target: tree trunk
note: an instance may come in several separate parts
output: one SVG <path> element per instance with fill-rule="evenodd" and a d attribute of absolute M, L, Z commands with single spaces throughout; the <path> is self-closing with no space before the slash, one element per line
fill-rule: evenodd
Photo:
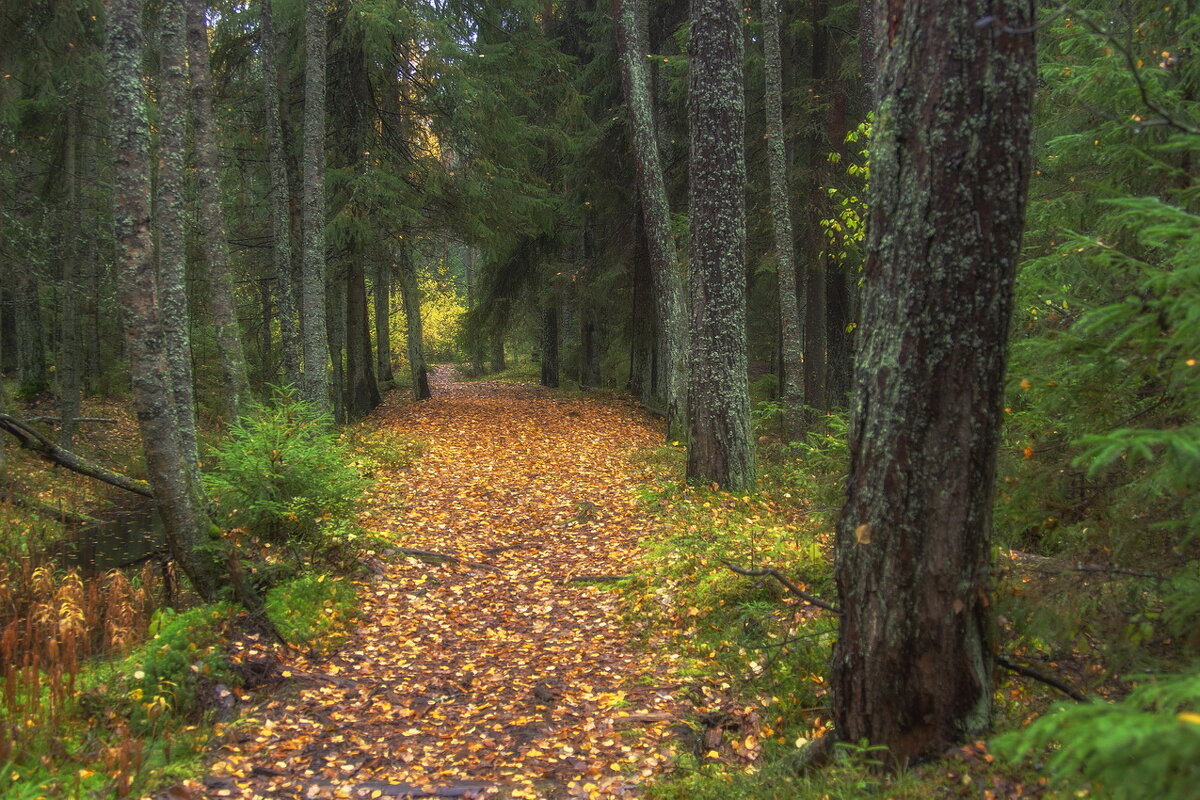
<path fill-rule="evenodd" d="M 838 527 L 835 571 L 842 611 L 831 676 L 834 717 L 839 738 L 887 746 L 895 763 L 941 755 L 952 746 L 982 735 L 990 722 L 992 654 L 988 579 L 992 496 L 1015 266 L 1022 238 L 1035 60 L 1033 35 L 1004 31 L 1031 26 L 1034 6 L 1029 0 L 914 1 L 893 7 L 888 34 L 880 43 L 880 99 L 873 131 L 865 294 L 851 431 L 851 464 L 844 512 Z"/>
<path fill-rule="evenodd" d="M 826 261 L 818 243 L 810 249 L 811 255 L 807 278 L 803 287 L 806 292 L 804 319 L 805 328 L 804 343 L 804 377 L 803 382 L 804 402 L 808 409 L 823 410 L 827 408 L 826 390 L 827 366 L 826 333 Z"/>
<path fill-rule="evenodd" d="M 798 300 L 795 251 L 788 188 L 782 104 L 782 60 L 780 44 L 778 0 L 762 0 L 766 127 L 766 139 L 779 305 L 781 365 L 780 395 L 783 403 L 783 432 L 786 440 L 797 440 L 803 432 L 804 422 L 802 381 L 804 377 L 803 332 Z"/>
<path fill-rule="evenodd" d="M 56 360 L 56 372 L 59 390 L 60 424 L 60 445 L 69 451 L 72 447 L 81 403 L 80 368 L 80 293 L 77 272 L 83 264 L 83 214 L 76 152 L 80 135 L 80 112 L 78 106 L 74 104 L 67 114 L 65 153 L 63 171 L 67 189 L 66 200 L 61 217 L 65 257 L 62 262 L 61 279 L 60 343 L 59 356 Z"/>
<path fill-rule="evenodd" d="M 48 374 L 42 319 L 40 282 L 37 274 L 30 268 L 16 269 L 15 302 L 15 320 L 19 389 L 20 394 L 28 398 L 33 398 L 49 389 Z"/>
<path fill-rule="evenodd" d="M 556 298 L 552 296 L 542 311 L 539 343 L 540 347 L 540 381 L 541 385 L 552 388 L 557 388 L 560 382 L 559 375 L 559 349 L 558 345 L 559 327 L 558 323 L 559 317 Z"/>
<path fill-rule="evenodd" d="M 652 301 L 653 291 L 648 265 L 648 260 L 645 256 L 646 240 L 637 229 L 640 225 L 640 208 L 634 218 L 635 235 L 630 269 L 632 282 L 631 301 L 630 360 L 629 391 L 645 405 L 650 405 L 653 395 L 654 376 L 653 365 L 655 315 Z"/>
<path fill-rule="evenodd" d="M 689 444 L 687 478 L 715 484 L 729 491 L 745 491 L 756 485 L 755 462 L 750 426 L 746 347 L 745 200 L 743 44 L 741 4 L 732 0 L 692 0 L 689 90 L 689 122 L 691 157 L 689 176 L 691 339 L 691 363 L 688 397 Z"/>
<path fill-rule="evenodd" d="M 848 408 L 853 376 L 853 334 L 846 330 L 852 321 L 851 277 L 842 266 L 836 266 L 826 271 L 825 279 L 826 365 L 826 404 L 831 409 Z"/>
<path fill-rule="evenodd" d="M 492 372 L 502 372 L 506 367 L 505 350 L 505 346 L 503 333 L 498 332 L 493 335 L 491 345 L 491 355 L 490 359 Z M 406 315 L 407 313 L 407 300 L 406 302 Z"/>
<path fill-rule="evenodd" d="M 190 341 L 190 320 L 186 275 L 186 257 L 184 180 L 185 148 L 184 123 L 187 111 L 186 90 L 186 11 L 184 0 L 163 0 L 160 19 L 160 70 L 156 196 L 154 209 L 158 243 L 158 291 L 163 313 L 162 320 L 167 360 L 179 434 L 185 457 L 192 463 L 198 463 L 194 387 Z"/>
<path fill-rule="evenodd" d="M 380 403 L 380 396 L 374 373 L 368 314 L 368 302 L 365 275 L 361 252 L 350 254 L 346 284 L 346 317 L 346 413 L 348 419 L 357 419 L 369 413 Z"/>
<path fill-rule="evenodd" d="M 326 316 L 327 345 L 330 359 L 330 385 L 334 419 L 339 423 L 347 422 L 347 407 L 345 357 L 347 305 L 347 281 L 335 264 L 328 274 L 325 288 L 326 300 L 325 312 Z"/>
<path fill-rule="evenodd" d="M 296 387 L 301 385 L 301 356 L 293 282 L 293 254 L 291 230 L 290 189 L 282 122 L 280 87 L 285 85 L 279 58 L 270 0 L 259 0 L 265 112 L 265 135 L 269 169 L 269 199 L 276 292 L 277 314 L 279 321 L 284 382 Z"/>
<path fill-rule="evenodd" d="M 468 313 L 475 309 L 477 289 L 476 285 L 477 277 L 476 268 L 477 254 L 474 246 L 468 246 L 467 250 L 465 267 L 467 288 L 467 303 Z M 470 331 L 470 346 L 471 377 L 478 377 L 483 374 L 483 360 L 482 345 L 478 332 Z"/>
<path fill-rule="evenodd" d="M 420 292 L 417 283 L 416 268 L 407 239 L 400 243 L 397 251 L 398 265 L 398 274 L 406 321 L 406 338 L 407 356 L 411 372 L 413 396 L 416 401 L 431 398 L 427 369 L 424 358 Z M 501 350 L 501 369 L 503 369 L 502 354 Z"/>
<path fill-rule="evenodd" d="M 110 0 L 107 21 L 107 53 L 111 100 L 111 144 L 115 162 L 113 187 L 120 295 L 126 347 L 133 388 L 133 395 L 148 471 L 163 522 L 167 545 L 202 599 L 214 600 L 219 580 L 214 563 L 202 555 L 201 545 L 206 542 L 214 525 L 207 519 L 196 466 L 185 454 L 167 382 L 167 358 L 153 257 L 150 223 L 149 134 L 140 69 L 142 55 L 141 0 Z"/>
<path fill-rule="evenodd" d="M 381 383 L 390 383 L 394 380 L 390 334 L 390 321 L 391 281 L 390 268 L 384 259 L 380 259 L 377 264 L 375 278 L 373 283 L 374 305 L 374 316 L 376 336 L 376 348 L 378 379 Z"/>
<path fill-rule="evenodd" d="M 208 269 L 211 309 L 220 361 L 225 410 L 230 421 L 237 419 L 249 390 L 247 367 L 230 269 L 225 216 L 222 204 L 220 180 L 221 167 L 212 102 L 212 83 L 209 54 L 208 28 L 206 18 L 207 0 L 187 0 L 187 37 L 199 202 L 200 236 Z"/>
<path fill-rule="evenodd" d="M 634 159 L 658 320 L 659 362 L 665 376 L 668 438 L 677 438 L 687 425 L 685 419 L 687 383 L 687 331 L 684 304 L 684 286 L 672 233 L 669 207 L 656 136 L 647 66 L 646 44 L 648 19 L 645 0 L 614 0 L 617 37 L 627 116 L 632 137 Z"/>
<path fill-rule="evenodd" d="M 303 254 L 301 286 L 302 304 L 302 338 L 304 367 L 301 393 L 307 401 L 324 410 L 330 410 L 331 395 L 328 369 L 330 358 L 326 317 L 325 240 L 325 159 L 326 17 L 324 0 L 306 0 L 305 31 L 306 55 L 305 80 L 303 186 L 302 214 Z"/>

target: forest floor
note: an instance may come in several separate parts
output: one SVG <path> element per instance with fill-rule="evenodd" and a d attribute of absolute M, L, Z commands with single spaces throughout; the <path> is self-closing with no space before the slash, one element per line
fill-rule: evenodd
<path fill-rule="evenodd" d="M 294 678 L 230 725 L 216 751 L 202 793 L 212 797 L 474 797 L 552 798 L 639 796 L 641 782 L 668 769 L 674 759 L 672 729 L 691 712 L 670 654 L 652 652 L 623 622 L 610 581 L 629 572 L 654 518 L 640 507 L 635 491 L 644 480 L 630 453 L 662 443 L 654 421 L 631 405 L 595 398 L 562 398 L 540 388 L 493 382 L 456 382 L 452 367 L 443 367 L 435 375 L 433 400 L 417 404 L 393 396 L 364 424 L 424 441 L 427 451 L 411 468 L 381 477 L 363 524 L 370 530 L 387 533 L 405 548 L 451 555 L 455 560 L 422 558 L 396 551 L 379 554 L 373 577 L 361 581 L 359 622 L 335 654 L 294 656 L 282 674 Z"/>

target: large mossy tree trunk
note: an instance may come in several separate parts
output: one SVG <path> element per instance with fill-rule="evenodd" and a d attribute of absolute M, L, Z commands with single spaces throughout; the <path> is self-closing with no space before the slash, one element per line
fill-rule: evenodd
<path fill-rule="evenodd" d="M 325 190 L 326 71 L 327 25 L 325 0 L 305 0 L 305 45 L 306 51 L 304 106 L 302 210 L 303 250 L 301 284 L 301 308 L 303 362 L 302 395 L 307 401 L 324 410 L 331 410 L 331 395 L 329 377 L 330 352 L 326 317 Z"/>
<path fill-rule="evenodd" d="M 672 233 L 670 211 L 656 134 L 646 48 L 648 19 L 647 0 L 614 0 L 616 29 L 627 118 L 631 133 L 637 185 L 658 322 L 658 360 L 663 370 L 669 439 L 680 436 L 685 427 L 688 339 L 684 284 Z"/>
<path fill-rule="evenodd" d="M 168 547 L 202 599 L 214 600 L 221 579 L 216 564 L 203 553 L 213 526 L 207 516 L 196 463 L 187 456 L 169 384 L 168 357 L 158 290 L 151 230 L 149 160 L 149 127 L 140 70 L 142 55 L 141 0 L 110 0 L 107 21 L 107 58 L 111 97 L 111 145 L 115 163 L 113 182 L 117 267 L 124 335 L 136 410 L 148 472 L 163 523 Z"/>
<path fill-rule="evenodd" d="M 198 183 L 200 239 L 208 269 L 209 300 L 220 362 L 221 387 L 227 418 L 236 421 L 249 394 L 249 381 L 230 263 L 220 180 L 222 171 L 212 99 L 213 92 L 209 53 L 208 25 L 206 20 L 207 0 L 187 0 L 187 41 L 196 172 Z"/>
<path fill-rule="evenodd" d="M 689 173 L 691 348 L 687 419 L 689 428 L 687 478 L 715 484 L 729 491 L 744 491 L 756 485 L 755 457 L 751 435 L 747 372 L 746 333 L 744 104 L 742 6 L 732 0 L 692 0 L 689 89 L 689 122 L 691 157 Z"/>
<path fill-rule="evenodd" d="M 780 324 L 781 378 L 780 396 L 784 406 L 783 421 L 786 440 L 797 440 L 804 429 L 803 394 L 804 363 L 802 323 L 798 298 L 796 263 L 787 174 L 782 101 L 782 61 L 780 41 L 778 0 L 762 0 L 761 6 L 763 33 L 766 127 L 766 137 L 775 259 L 776 265 Z"/>
<path fill-rule="evenodd" d="M 299 388 L 301 381 L 301 355 L 300 336 L 297 325 L 297 312 L 293 282 L 293 254 L 291 228 L 290 187 L 282 120 L 280 86 L 286 84 L 279 58 L 270 0 L 259 0 L 265 115 L 265 133 L 269 172 L 269 203 L 272 234 L 272 249 L 283 375 L 286 383 Z"/>
<path fill-rule="evenodd" d="M 873 131 L 865 294 L 850 442 L 852 456 L 846 502 L 837 533 L 835 571 L 842 611 L 832 667 L 833 714 L 839 739 L 887 746 L 895 763 L 938 756 L 954 745 L 981 735 L 990 723 L 992 654 L 989 589 L 991 506 L 1015 266 L 1022 238 L 1035 67 L 1034 37 L 1027 29 L 1034 17 L 1031 0 L 914 0 L 892 7 L 890 25 L 879 41 L 879 99 Z"/>
<path fill-rule="evenodd" d="M 377 376 L 380 383 L 389 383 L 394 381 L 390 328 L 391 302 L 391 271 L 386 259 L 380 258 L 377 262 L 372 286 L 373 294 Z"/>
<path fill-rule="evenodd" d="M 158 289 L 170 382 L 179 434 L 185 455 L 192 464 L 199 461 L 196 433 L 195 399 L 190 338 L 190 314 L 187 288 L 184 173 L 185 169 L 185 123 L 187 111 L 186 11 L 185 0 L 164 0 L 161 6 L 159 40 L 159 82 L 157 164 L 154 210 L 158 244 Z"/>

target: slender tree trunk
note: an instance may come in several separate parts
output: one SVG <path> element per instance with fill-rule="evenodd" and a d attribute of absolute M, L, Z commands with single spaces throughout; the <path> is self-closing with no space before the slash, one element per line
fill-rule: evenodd
<path fill-rule="evenodd" d="M 248 374 L 230 268 L 225 219 L 220 186 L 221 162 L 218 147 L 212 100 L 212 84 L 206 14 L 207 0 L 187 0 L 188 52 L 191 87 L 191 101 L 199 197 L 199 215 L 201 241 L 208 267 L 210 302 L 219 354 L 225 406 L 229 419 L 236 419 L 249 389 Z"/>
<path fill-rule="evenodd" d="M 755 462 L 750 426 L 746 347 L 745 206 L 743 47 L 741 4 L 732 0 L 692 0 L 689 90 L 689 125 L 691 144 L 689 188 L 691 275 L 691 366 L 688 396 L 689 446 L 687 475 L 689 479 L 715 483 L 728 491 L 744 491 L 756 485 Z"/>
<path fill-rule="evenodd" d="M 797 440 L 803 432 L 803 333 L 798 300 L 794 242 L 788 188 L 782 104 L 782 60 L 780 44 L 778 0 L 762 0 L 766 127 L 766 138 L 779 302 L 781 357 L 781 396 L 784 408 L 784 437 L 789 440 Z"/>
<path fill-rule="evenodd" d="M 347 419 L 357 419 L 369 413 L 380 403 L 380 396 L 374 373 L 368 314 L 368 304 L 364 266 L 361 251 L 352 254 L 349 260 L 346 284 L 346 373 Z"/>
<path fill-rule="evenodd" d="M 990 723 L 992 655 L 989 585 L 991 509 L 1015 266 L 1022 239 L 1035 68 L 1033 35 L 1005 31 L 1028 29 L 1034 19 L 1031 0 L 914 0 L 893 7 L 888 35 L 880 41 L 880 98 L 873 132 L 865 295 L 851 432 L 851 463 L 846 502 L 837 532 L 835 573 L 843 612 L 832 668 L 833 713 L 839 738 L 887 746 L 895 763 L 938 756 L 949 748 L 982 735 Z"/>
<path fill-rule="evenodd" d="M 179 433 L 185 457 L 192 463 L 198 463 L 194 389 L 189 331 L 190 323 L 186 275 L 186 240 L 184 232 L 184 122 L 187 113 L 186 88 L 186 10 L 184 0 L 163 0 L 160 21 L 160 70 L 156 196 L 155 209 L 158 244 L 158 282 L 159 300 L 162 306 L 167 359 Z"/>
<path fill-rule="evenodd" d="M 554 388 L 559 387 L 559 349 L 558 345 L 559 327 L 558 323 L 559 317 L 556 298 L 552 296 L 542 310 L 540 332 L 540 381 L 543 386 Z"/>
<path fill-rule="evenodd" d="M 378 380 L 382 383 L 394 382 L 390 333 L 390 321 L 391 281 L 390 268 L 385 259 L 379 259 L 373 284 L 374 310 Z"/>
<path fill-rule="evenodd" d="M 851 277 L 844 268 L 836 266 L 826 271 L 825 280 L 826 286 L 825 305 L 827 369 L 826 382 L 826 401 L 829 408 L 848 408 L 853 376 L 853 334 L 846 330 L 852 321 Z"/>
<path fill-rule="evenodd" d="M 631 293 L 632 307 L 631 311 L 629 392 L 649 406 L 653 393 L 654 377 L 653 373 L 654 331 L 655 318 L 652 300 L 653 292 L 648 265 L 648 260 L 645 256 L 646 238 L 635 230 L 640 224 L 641 215 L 639 210 L 634 219 L 635 231 L 631 270 L 632 289 Z"/>
<path fill-rule="evenodd" d="M 325 161 L 326 15 L 325 0 L 306 0 L 305 33 L 306 53 L 304 126 L 303 196 L 302 207 L 303 253 L 301 286 L 303 330 L 302 334 L 304 369 L 302 386 L 305 399 L 322 409 L 329 410 L 331 398 L 329 374 L 330 353 L 326 318 L 325 239 Z"/>
<path fill-rule="evenodd" d="M 112 103 L 111 141 L 115 162 L 113 187 L 120 295 L 134 399 L 148 472 L 163 522 L 168 546 L 201 598 L 214 600 L 219 582 L 217 568 L 200 550 L 215 528 L 207 517 L 195 463 L 185 452 L 168 384 L 167 353 L 154 262 L 150 224 L 149 137 L 140 68 L 142 55 L 141 0 L 109 0 L 107 24 L 107 61 Z"/>
<path fill-rule="evenodd" d="M 416 268 L 408 242 L 406 240 L 400 243 L 397 252 L 399 281 L 406 321 L 406 336 L 407 356 L 410 367 L 414 399 L 423 400 L 431 397 L 427 369 L 424 358 L 423 343 L 423 330 L 420 305 L 421 299 L 417 281 Z M 501 344 L 500 357 L 501 359 L 499 369 L 503 369 L 503 352 Z"/>
<path fill-rule="evenodd" d="M 280 88 L 284 83 L 274 28 L 271 0 L 259 0 L 261 26 L 260 33 L 265 111 L 265 135 L 269 169 L 269 201 L 272 232 L 272 248 L 284 381 L 299 388 L 301 382 L 301 356 L 293 282 L 293 254 L 291 229 L 290 190 L 281 115 Z"/>
<path fill-rule="evenodd" d="M 60 445 L 65 449 L 72 449 L 81 403 L 80 370 L 80 292 L 78 284 L 78 269 L 85 265 L 83 247 L 83 215 L 78 167 L 76 155 L 80 133 L 80 114 L 78 106 L 74 102 L 66 118 L 67 131 L 63 172 L 67 188 L 66 201 L 62 216 L 62 230 L 66 256 L 62 263 L 61 278 L 62 296 L 60 326 L 60 348 L 56 368 L 59 389 L 60 425 Z"/>
<path fill-rule="evenodd" d="M 811 258 L 804 288 L 807 295 L 805 304 L 804 369 L 803 391 L 805 405 L 811 409 L 824 410 L 827 406 L 826 392 L 827 371 L 828 367 L 826 341 L 826 258 L 820 253 L 819 244 L 811 248 Z"/>
<path fill-rule="evenodd" d="M 326 298 L 325 314 L 328 349 L 331 363 L 330 382 L 334 419 L 341 424 L 347 420 L 345 353 L 347 305 L 346 278 L 340 274 L 340 268 L 336 267 L 329 273 L 325 288 Z"/>
<path fill-rule="evenodd" d="M 688 386 L 687 353 L 688 330 L 685 314 L 684 286 L 670 224 L 670 213 L 655 129 L 650 86 L 648 77 L 646 44 L 648 19 L 645 0 L 614 0 L 618 46 L 628 121 L 631 131 L 638 188 L 659 323 L 659 361 L 665 376 L 668 429 L 668 438 L 677 438 L 685 428 L 686 395 Z"/>
<path fill-rule="evenodd" d="M 498 332 L 493 335 L 491 345 L 491 355 L 490 359 L 492 372 L 502 372 L 506 367 L 505 350 L 504 335 Z M 406 302 L 406 315 L 407 313 L 407 300 Z"/>
<path fill-rule="evenodd" d="M 474 310 L 476 303 L 476 283 L 477 279 L 476 266 L 477 254 L 474 246 L 468 246 L 466 262 L 467 296 L 468 313 Z M 472 332 L 470 343 L 471 375 L 477 377 L 483 374 L 483 360 L 482 345 L 478 333 Z"/>

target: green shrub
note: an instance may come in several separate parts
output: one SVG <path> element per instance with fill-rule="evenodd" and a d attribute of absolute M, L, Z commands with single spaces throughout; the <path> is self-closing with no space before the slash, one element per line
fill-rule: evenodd
<path fill-rule="evenodd" d="M 266 596 L 266 610 L 269 618 L 286 641 L 296 645 L 332 644 L 335 636 L 353 614 L 357 602 L 354 588 L 346 581 L 328 578 L 324 575 L 306 575 L 274 588 Z"/>
<path fill-rule="evenodd" d="M 354 458 L 333 430 L 330 418 L 313 406 L 296 398 L 292 389 L 280 390 L 272 406 L 259 405 L 234 425 L 229 436 L 213 452 L 214 468 L 205 475 L 206 485 L 230 526 L 243 530 L 266 547 L 282 547 L 294 561 L 340 562 L 352 554 L 362 535 L 356 521 L 366 482 L 353 465 Z"/>
<path fill-rule="evenodd" d="M 1174 798 L 1193 797 L 1200 782 L 1200 672 L 1163 678 L 1140 685 L 1121 703 L 1092 702 L 1063 707 L 1038 719 L 1025 729 L 999 738 L 992 747 L 998 753 L 1018 758 L 1049 751 L 1045 768 L 1056 781 L 1076 786 L 1090 783 L 1095 796 L 1134 800 L 1145 797 Z"/>
<path fill-rule="evenodd" d="M 117 712 L 126 718 L 135 734 L 151 731 L 167 712 L 181 718 L 190 716 L 201 710 L 200 689 L 206 683 L 230 683 L 234 679 L 221 645 L 226 624 L 236 611 L 230 604 L 215 604 L 177 613 L 167 607 L 156 612 L 150 626 L 151 638 L 120 661 L 102 663 L 83 678 L 83 683 L 92 688 L 85 690 L 82 700 L 84 708 L 108 713 Z"/>

